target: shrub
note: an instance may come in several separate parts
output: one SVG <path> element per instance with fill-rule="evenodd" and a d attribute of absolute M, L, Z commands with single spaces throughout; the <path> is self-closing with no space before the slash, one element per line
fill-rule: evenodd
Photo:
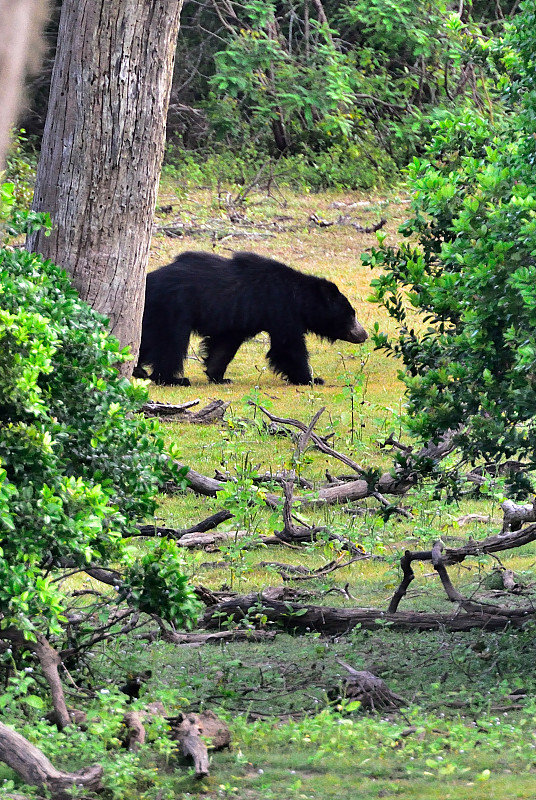
<path fill-rule="evenodd" d="M 64 271 L 37 255 L 8 245 L 9 239 L 43 225 L 43 216 L 14 211 L 12 187 L 3 185 L 3 227 L 7 231 L 5 244 L 0 250 L 0 607 L 4 625 L 13 624 L 28 631 L 56 624 L 64 605 L 59 585 L 49 579 L 53 568 L 67 565 L 82 569 L 95 565 L 121 564 L 128 558 L 124 539 L 134 530 L 136 520 L 154 513 L 157 488 L 176 472 L 156 423 L 146 421 L 137 413 L 147 397 L 146 386 L 121 378 L 116 366 L 130 357 L 106 330 L 105 319 L 80 300 Z M 175 619 L 186 618 L 194 606 L 177 573 L 183 604 L 172 606 Z M 167 553 L 166 577 L 172 576 Z"/>
<path fill-rule="evenodd" d="M 526 1 L 503 47 L 503 58 L 513 76 L 506 88 L 510 116 L 494 120 L 465 115 L 449 116 L 439 123 L 425 159 L 415 159 L 408 173 L 413 194 L 413 216 L 400 229 L 411 241 L 396 249 L 386 247 L 380 236 L 380 248 L 364 259 L 366 263 L 387 267 L 386 273 L 373 281 L 374 300 L 382 304 L 399 323 L 399 340 L 393 341 L 376 329 L 375 344 L 401 359 L 405 367 L 401 375 L 407 387 L 409 427 L 423 439 L 437 439 L 445 430 L 459 428 L 458 442 L 465 460 L 507 460 L 517 456 L 526 459 L 528 470 L 536 465 L 536 264 L 534 244 L 536 232 L 536 198 L 533 193 L 536 177 L 536 66 L 532 57 L 536 47 L 536 2 Z"/>

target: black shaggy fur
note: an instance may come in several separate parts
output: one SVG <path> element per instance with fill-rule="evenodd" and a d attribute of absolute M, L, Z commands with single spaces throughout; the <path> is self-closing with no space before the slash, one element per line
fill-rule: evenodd
<path fill-rule="evenodd" d="M 195 332 L 203 337 L 203 350 L 206 374 L 211 382 L 223 383 L 226 369 L 242 343 L 262 331 L 269 333 L 271 344 L 267 357 L 272 369 L 293 384 L 306 384 L 312 381 L 304 333 L 312 332 L 331 341 L 338 339 L 359 343 L 367 339 L 367 334 L 357 321 L 353 308 L 335 284 L 325 279 L 301 273 L 279 262 L 250 253 L 237 253 L 230 259 L 203 252 L 184 252 L 174 262 L 148 274 L 139 361 L 135 374 L 144 375 L 143 365 L 152 365 L 151 379 L 158 384 L 190 385 L 188 379 L 181 376 L 191 333 Z"/>

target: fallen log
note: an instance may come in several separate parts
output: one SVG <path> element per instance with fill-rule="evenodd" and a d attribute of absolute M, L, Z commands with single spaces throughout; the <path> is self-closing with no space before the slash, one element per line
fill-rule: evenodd
<path fill-rule="evenodd" d="M 164 403 L 151 400 L 146 403 L 142 406 L 141 411 L 147 416 L 152 417 L 165 416 L 169 417 L 182 414 L 190 408 L 200 404 L 199 398 L 194 400 L 178 404 Z"/>
<path fill-rule="evenodd" d="M 138 535 L 167 537 L 175 540 L 178 546 L 190 549 L 200 548 L 209 551 L 217 549 L 221 543 L 241 539 L 250 539 L 249 544 L 253 547 L 264 545 L 296 545 L 314 542 L 321 535 L 325 540 L 341 542 L 343 548 L 353 553 L 361 553 L 360 549 L 349 540 L 322 527 L 309 528 L 305 527 L 295 528 L 290 532 L 286 530 L 276 532 L 272 535 L 257 535 L 245 530 L 204 532 L 196 530 L 194 526 L 191 532 L 179 531 L 174 529 L 149 526 L 140 526 Z M 232 517 L 230 513 L 227 518 Z"/>
<path fill-rule="evenodd" d="M 282 602 L 277 600 L 270 599 L 264 594 L 253 593 L 232 598 L 207 609 L 202 618 L 202 626 L 208 629 L 218 628 L 222 618 L 229 618 L 238 621 L 250 616 L 252 609 L 266 618 L 266 621 L 290 632 L 300 633 L 312 631 L 327 635 L 342 635 L 351 631 L 356 625 L 360 625 L 363 629 L 376 630 L 387 625 L 394 630 L 409 630 L 424 631 L 431 630 L 468 631 L 475 628 L 491 630 L 504 630 L 507 626 L 520 627 L 527 622 L 536 619 L 536 611 L 512 618 L 493 614 L 479 613 L 451 613 L 400 612 L 392 613 L 377 609 L 363 608 L 342 608 L 300 604 L 289 601 Z"/>
<path fill-rule="evenodd" d="M 214 550 L 222 543 L 228 541 L 234 541 L 240 539 L 251 539 L 251 547 L 267 544 L 282 544 L 282 542 L 277 536 L 256 536 L 245 530 L 236 530 L 234 531 L 219 531 L 208 533 L 203 533 L 195 532 L 182 535 L 177 541 L 178 546 L 191 549 L 200 548 L 210 550 Z"/>
<path fill-rule="evenodd" d="M 150 401 L 143 406 L 142 409 L 146 416 L 154 417 L 157 416 L 163 421 L 175 421 L 193 424 L 209 424 L 221 421 L 230 403 L 222 400 L 216 400 L 212 401 L 206 406 L 198 411 L 194 412 L 187 410 L 200 402 L 196 400 L 186 403 L 177 405 L 173 404 L 158 403 Z"/>
<path fill-rule="evenodd" d="M 347 503 L 362 499 L 371 495 L 375 490 L 369 488 L 367 481 L 359 479 L 334 486 L 320 488 L 314 495 L 302 495 L 295 497 L 294 501 L 302 507 Z M 207 496 L 216 497 L 217 493 L 225 488 L 225 483 L 203 475 L 188 467 L 185 477 L 190 487 L 195 493 Z M 401 482 L 389 475 L 379 480 L 378 484 L 382 492 L 401 494 Z M 263 497 L 267 505 L 272 508 L 278 508 L 282 506 L 284 500 L 271 493 L 266 493 Z M 404 492 L 408 489 L 410 485 L 404 484 Z M 186 465 L 177 462 L 179 467 L 182 468 Z"/>
<path fill-rule="evenodd" d="M 25 783 L 38 787 L 40 791 L 47 792 L 56 800 L 72 800 L 74 788 L 95 792 L 103 789 L 101 779 L 103 772 L 101 765 L 94 765 L 72 773 L 57 770 L 43 753 L 20 734 L 0 722 L 0 759 L 18 774 Z"/>

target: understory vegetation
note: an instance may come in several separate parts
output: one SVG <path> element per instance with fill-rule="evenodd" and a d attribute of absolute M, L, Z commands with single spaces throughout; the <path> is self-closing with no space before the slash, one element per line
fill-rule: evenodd
<path fill-rule="evenodd" d="M 22 141 L 17 142 L 0 198 L 0 656 L 0 743 L 19 733 L 17 756 L 38 749 L 55 766 L 33 782 L 13 763 L 0 763 L 0 797 L 101 797 L 111 800 L 327 798 L 534 798 L 536 792 L 535 657 L 536 522 L 535 325 L 536 3 L 528 0 L 503 38 L 491 38 L 487 3 L 453 15 L 442 3 L 305 3 L 299 12 L 286 3 L 188 4 L 184 23 L 190 37 L 214 25 L 222 50 L 201 51 L 190 89 L 213 126 L 197 155 L 171 153 L 161 182 L 150 260 L 152 270 L 186 250 L 253 251 L 332 280 L 350 300 L 371 337 L 363 346 L 308 337 L 312 370 L 325 384 L 290 386 L 267 369 L 268 336 L 261 334 L 243 345 L 228 368 L 232 384 L 208 385 L 196 336 L 187 355 L 190 386 L 160 386 L 121 377 L 116 367 L 130 357 L 106 331 L 106 321 L 79 299 L 63 270 L 20 247 L 23 235 L 48 220 L 27 210 L 30 164 Z M 187 759 L 192 736 L 201 747 L 211 713 L 230 736 L 232 746 L 210 749 L 210 765 Z M 496 3 L 501 25 L 518 4 Z M 387 185 L 411 156 L 404 183 Z M 321 78 L 333 91 L 316 96 Z"/>
<path fill-rule="evenodd" d="M 114 620 L 115 590 L 89 576 L 83 571 L 54 569 L 69 600 L 70 637 L 77 636 L 64 683 L 68 707 L 85 711 L 85 720 L 58 733 L 45 718 L 49 694 L 29 653 L 6 654 L 2 718 L 45 752 L 57 767 L 72 770 L 97 762 L 103 766 L 106 795 L 116 798 L 237 797 L 241 798 L 316 797 L 418 797 L 486 798 L 494 796 L 532 797 L 535 788 L 532 712 L 534 634 L 530 623 L 520 631 L 401 631 L 381 620 L 374 630 L 358 625 L 346 633 L 326 636 L 312 630 L 295 636 L 287 624 L 271 622 L 255 601 L 242 622 L 222 613 L 216 627 L 223 632 L 250 631 L 251 641 L 195 646 L 164 641 L 150 615 Z M 263 544 L 261 538 L 283 528 L 281 512 L 265 508 L 264 493 L 281 491 L 274 483 L 256 484 L 258 475 L 292 469 L 317 488 L 325 482 L 325 472 L 343 477 L 349 469 L 310 444 L 298 458 L 293 425 L 271 425 L 259 406 L 276 416 L 308 422 L 325 405 L 315 429 L 335 449 L 372 471 L 387 472 L 394 463 L 390 438 L 410 443 L 403 430 L 403 387 L 394 362 L 370 346 L 330 345 L 310 337 L 313 370 L 326 378 L 325 386 L 289 387 L 265 369 L 266 340 L 261 336 L 243 347 L 229 368 L 233 384 L 216 387 L 207 384 L 194 340 L 188 363 L 191 388 L 150 387 L 151 399 L 175 404 L 197 400 L 202 407 L 215 397 L 230 403 L 221 422 L 205 426 L 172 420 L 161 424 L 167 446 L 178 445 L 181 462 L 206 475 L 226 473 L 233 479 L 213 498 L 182 489 L 163 496 L 148 523 L 180 531 L 223 509 L 236 515 L 217 529 L 247 532 L 203 550 L 182 548 L 181 570 L 191 584 L 222 598 L 283 586 L 291 621 L 293 602 L 345 609 L 368 607 L 384 613 L 400 581 L 399 558 L 404 548 L 424 549 L 440 538 L 448 548 L 501 531 L 503 485 L 492 477 L 475 489 L 470 485 L 455 502 L 434 499 L 435 485 L 428 481 L 385 508 L 373 496 L 353 504 L 317 508 L 295 505 L 299 523 L 326 526 L 313 544 Z M 368 330 L 379 317 L 382 329 L 395 333 L 391 320 L 366 301 L 370 276 L 358 256 L 374 244 L 376 236 L 336 222 L 344 206 L 355 225 L 370 229 L 383 217 L 386 242 L 398 242 L 397 227 L 409 211 L 403 194 L 366 199 L 355 195 L 317 195 L 314 200 L 287 193 L 275 199 L 255 192 L 240 221 L 232 221 L 224 197 L 205 192 L 180 193 L 180 213 L 167 210 L 176 200 L 174 183 L 163 182 L 152 266 L 168 261 L 178 242 L 165 231 L 185 222 L 189 231 L 180 248 L 208 248 L 214 231 L 224 231 L 216 252 L 254 232 L 255 250 L 307 269 L 321 268 L 349 296 Z M 501 557 L 482 554 L 450 570 L 452 579 L 463 594 L 479 602 L 525 604 L 532 598 L 536 552 L 531 544 Z M 199 782 L 170 739 L 168 717 L 209 708 L 230 725 L 233 748 L 212 754 L 211 775 Z M 378 675 L 405 701 L 401 709 L 363 710 L 356 698 L 342 696 L 347 671 L 340 663 Z M 430 564 L 416 564 L 416 577 L 400 610 L 446 614 L 453 610 Z M 135 753 L 121 748 L 124 714 L 159 700 L 166 714 L 147 723 L 147 743 Z M 127 539 L 131 560 L 146 556 L 152 539 Z M 143 676 L 139 698 L 132 701 L 119 689 L 134 676 Z M 16 775 L 3 767 L 3 795 L 23 789 Z M 322 575 L 323 567 L 342 565 L 352 557 L 346 545 L 356 546 L 360 560 Z M 518 589 L 507 595 L 501 575 L 512 569 Z M 284 575 L 284 564 L 322 573 Z M 259 629 L 276 637 L 256 643 L 252 634 Z M 395 513 L 395 504 L 410 513 L 411 519 Z M 93 592 L 101 610 L 91 608 Z"/>
<path fill-rule="evenodd" d="M 454 5 L 443 0 L 351 0 L 307 0 L 295 2 L 213 0 L 209 2 L 185 2 L 181 18 L 168 120 L 167 168 L 179 182 L 215 187 L 232 184 L 246 188 L 252 181 L 279 182 L 303 191 L 319 191 L 327 188 L 360 190 L 392 185 L 413 156 L 420 156 L 431 136 L 433 125 L 449 113 L 465 110 L 498 118 L 501 114 L 501 87 L 505 72 L 498 43 L 506 25 L 520 12 L 517 0 L 498 0 L 492 4 L 478 0 Z M 61 0 L 53 0 L 47 33 L 48 57 L 44 70 L 30 87 L 29 109 L 23 122 L 33 140 L 40 137 L 44 124 Z"/>

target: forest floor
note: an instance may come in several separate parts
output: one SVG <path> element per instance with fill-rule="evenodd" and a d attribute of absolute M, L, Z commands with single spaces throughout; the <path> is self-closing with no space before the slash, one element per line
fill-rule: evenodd
<path fill-rule="evenodd" d="M 180 648 L 164 643 L 128 655 L 130 669 L 153 669 L 141 699 L 163 698 L 192 710 L 210 708 L 231 722 L 234 748 L 212 756 L 211 777 L 197 784 L 187 775 L 176 779 L 174 797 L 297 798 L 459 798 L 533 798 L 536 794 L 534 632 L 398 632 L 385 625 L 372 632 L 356 627 L 347 635 L 326 637 L 310 632 L 296 637 L 280 631 L 273 641 Z M 185 371 L 193 384 L 187 388 L 150 386 L 151 399 L 177 404 L 198 399 L 200 408 L 215 398 L 230 403 L 223 423 L 212 425 L 165 424 L 166 436 L 179 447 L 182 461 L 204 475 L 226 472 L 235 480 L 232 489 L 211 499 L 189 492 L 163 497 L 155 524 L 183 529 L 225 507 L 236 514 L 221 529 L 246 528 L 252 536 L 244 542 L 236 539 L 208 551 L 186 551 L 184 567 L 192 582 L 215 591 L 246 594 L 282 584 L 278 568 L 261 562 L 280 562 L 317 569 L 345 554 L 328 539 L 303 547 L 253 546 L 256 537 L 282 528 L 281 518 L 258 503 L 244 503 L 254 475 L 290 468 L 297 443 L 290 435 L 271 435 L 258 404 L 277 416 L 295 418 L 307 424 L 321 407 L 326 407 L 314 430 L 365 468 L 390 469 L 394 454 L 381 445 L 390 434 L 407 442 L 401 421 L 404 399 L 396 363 L 371 347 L 308 338 L 312 367 L 326 381 L 324 386 L 292 387 L 266 369 L 267 336 L 262 335 L 242 347 L 228 369 L 231 385 L 208 385 L 194 339 Z M 363 231 L 381 223 L 388 244 L 399 241 L 397 229 L 409 212 L 408 200 L 403 191 L 372 198 L 349 192 L 299 196 L 289 192 L 253 193 L 239 203 L 236 194 L 179 188 L 169 179 L 163 181 L 151 258 L 153 269 L 186 250 L 207 250 L 225 256 L 237 250 L 251 250 L 334 281 L 352 302 L 364 327 L 391 330 L 391 321 L 368 299 L 372 272 L 361 264 L 361 254 L 377 244 L 376 233 Z M 424 549 L 439 537 L 452 545 L 498 533 L 501 523 L 500 492 L 491 490 L 450 505 L 433 498 L 433 488 L 424 485 L 402 499 L 412 518 L 380 515 L 377 501 L 301 510 L 301 520 L 323 525 L 359 545 L 369 557 L 319 578 L 285 582 L 303 602 L 335 607 L 366 607 L 385 610 L 400 579 L 399 560 L 404 548 Z M 379 676 L 407 701 L 402 709 L 367 714 L 347 701 L 329 704 L 328 693 L 340 687 L 346 673 L 339 661 Z M 468 596 L 508 603 L 492 572 L 498 560 L 483 556 L 451 569 L 451 580 Z M 446 612 L 453 610 L 430 563 L 415 566 L 417 578 L 401 604 L 404 610 Z M 300 474 L 318 488 L 326 475 L 348 472 L 341 463 L 311 447 L 300 461 Z M 531 595 L 535 576 L 536 548 L 529 546 L 501 559 Z M 477 513 L 482 519 L 464 526 L 463 516 Z M 221 629 L 237 627 L 236 621 L 221 619 Z"/>
<path fill-rule="evenodd" d="M 210 708 L 230 724 L 233 749 L 212 753 L 210 777 L 197 782 L 189 769 L 175 767 L 174 757 L 152 756 L 150 747 L 136 755 L 147 768 L 147 784 L 116 791 L 115 797 L 147 800 L 229 798 L 248 800 L 410 798 L 469 800 L 536 797 L 535 640 L 533 627 L 516 631 L 399 631 L 381 622 L 374 631 L 357 626 L 344 635 L 325 636 L 311 631 L 293 636 L 261 618 L 254 609 L 243 623 L 222 616 L 220 630 L 261 627 L 278 631 L 270 641 L 184 646 L 162 642 L 126 641 L 95 653 L 94 671 L 102 662 L 108 684 L 120 682 L 126 672 L 153 671 L 132 709 L 160 699 L 170 714 Z M 163 496 L 153 524 L 182 530 L 226 507 L 236 516 L 217 529 L 249 533 L 204 550 L 184 550 L 184 569 L 193 585 L 232 596 L 284 585 L 300 602 L 339 608 L 372 608 L 385 611 L 400 580 L 399 560 L 405 548 L 426 549 L 439 537 L 450 546 L 498 533 L 501 527 L 500 491 L 489 488 L 454 505 L 433 498 L 433 487 L 424 485 L 398 500 L 408 515 L 385 515 L 373 497 L 349 505 L 295 508 L 304 523 L 321 525 L 356 546 L 366 557 L 318 577 L 282 580 L 280 563 L 314 569 L 349 558 L 341 543 L 326 536 L 304 546 L 263 545 L 258 538 L 283 528 L 281 514 L 264 507 L 262 492 L 252 491 L 255 476 L 293 467 L 297 444 L 291 427 L 273 434 L 259 405 L 279 417 L 294 418 L 308 425 L 315 413 L 325 406 L 314 431 L 363 467 L 390 470 L 394 453 L 382 445 L 390 435 L 409 443 L 401 418 L 405 401 L 396 363 L 370 345 L 331 344 L 312 336 L 307 338 L 314 373 L 325 378 L 324 386 L 290 386 L 266 368 L 267 336 L 261 335 L 242 347 L 228 369 L 231 385 L 208 385 L 194 339 L 185 371 L 193 384 L 188 388 L 150 386 L 151 399 L 173 404 L 197 400 L 201 408 L 215 398 L 229 403 L 223 421 L 211 425 L 163 422 L 165 436 L 179 448 L 182 462 L 206 476 L 227 472 L 231 480 L 217 497 L 204 497 L 189 491 Z M 271 194 L 252 192 L 240 203 L 233 193 L 178 187 L 169 176 L 163 181 L 151 255 L 151 268 L 166 264 L 184 250 L 209 250 L 221 255 L 248 249 L 333 280 L 352 302 L 364 327 L 392 331 L 390 319 L 368 300 L 372 272 L 361 264 L 360 255 L 376 244 L 376 233 L 362 231 L 381 223 L 389 244 L 399 241 L 397 229 L 410 210 L 403 190 L 375 198 L 350 192 L 301 195 L 275 189 Z M 535 583 L 536 546 L 529 545 L 511 554 L 467 560 L 449 570 L 452 581 L 465 595 L 507 605 L 510 601 L 493 568 L 509 567 L 523 588 L 523 603 L 532 603 Z M 381 677 L 404 701 L 400 708 L 366 712 L 350 699 L 336 700 L 348 671 L 340 662 Z M 401 604 L 401 611 L 454 612 L 429 561 L 415 564 L 416 578 Z M 317 489 L 329 475 L 348 474 L 348 467 L 310 445 L 299 458 L 298 473 Z M 464 515 L 479 514 L 479 520 L 465 524 Z"/>

